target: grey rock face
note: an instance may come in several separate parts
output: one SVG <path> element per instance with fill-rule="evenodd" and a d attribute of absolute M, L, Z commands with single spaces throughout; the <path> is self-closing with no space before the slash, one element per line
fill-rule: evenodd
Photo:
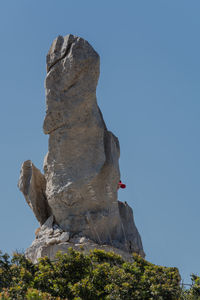
<path fill-rule="evenodd" d="M 46 86 L 47 110 L 44 122 L 44 132 L 50 135 L 49 142 L 49 148 L 44 167 L 47 184 L 46 193 L 48 201 L 56 221 L 63 229 L 70 232 L 72 236 L 79 232 L 101 244 L 118 242 L 120 236 L 123 240 L 123 235 L 117 200 L 117 185 L 119 178 L 119 168 L 118 164 L 119 152 L 119 144 L 117 138 L 107 130 L 96 101 L 96 87 L 99 75 L 99 56 L 89 44 L 83 39 L 70 35 L 66 37 L 58 37 L 53 43 L 47 57 L 47 69 Z"/>
<path fill-rule="evenodd" d="M 69 239 L 69 232 L 63 232 L 59 226 L 54 224 L 54 217 L 50 216 L 40 229 L 36 236 L 36 238 L 33 242 L 31 246 L 27 249 L 25 253 L 26 257 L 32 261 L 33 263 L 37 263 L 39 258 L 47 256 L 53 261 L 57 252 L 60 251 L 66 253 L 71 246 L 78 251 L 82 251 L 85 253 L 89 253 L 89 251 L 98 248 L 107 251 L 113 251 L 120 255 L 125 259 L 129 261 L 133 261 L 131 254 L 119 249 L 114 248 L 108 245 L 100 245 L 89 239 L 84 237 L 80 237 L 76 236 L 76 237 Z"/>
<path fill-rule="evenodd" d="M 135 252 L 139 254 L 143 257 L 145 256 L 143 249 L 141 238 L 136 226 L 135 225 L 133 214 L 133 210 L 132 209 L 126 202 L 124 203 L 118 200 L 119 210 L 122 223 L 122 225 L 125 237 L 126 237 L 126 242 L 127 248 L 129 251 L 130 252 Z"/>
<path fill-rule="evenodd" d="M 44 133 L 49 135 L 49 149 L 44 161 L 44 176 L 38 172 L 38 184 L 32 183 L 29 173 L 34 174 L 36 169 L 30 161 L 24 163 L 31 166 L 31 172 L 24 172 L 22 168 L 19 186 L 41 225 L 52 215 L 54 219 L 54 223 L 67 234 L 60 237 L 60 241 L 66 241 L 66 238 L 72 239 L 76 236 L 88 239 L 99 245 L 106 244 L 128 252 L 135 251 L 144 255 L 141 240 L 135 225 L 131 208 L 122 203 L 118 203 L 117 196 L 117 187 L 120 176 L 118 161 L 120 152 L 118 139 L 107 129 L 96 100 L 96 88 L 99 76 L 99 56 L 89 43 L 83 39 L 72 35 L 63 37 L 59 36 L 53 43 L 47 56 L 47 73 L 45 85 L 46 89 L 46 114 L 44 122 Z M 43 207 L 42 213 L 40 207 Z"/>
<path fill-rule="evenodd" d="M 22 164 L 18 186 L 20 190 L 24 195 L 25 198 L 28 204 L 33 211 L 37 219 L 41 226 L 44 223 L 51 214 L 51 211 L 49 206 L 47 200 L 45 192 L 46 188 L 46 182 L 45 178 L 43 174 L 41 174 L 40 170 L 35 167 L 33 163 L 32 163 L 29 159 Z"/>

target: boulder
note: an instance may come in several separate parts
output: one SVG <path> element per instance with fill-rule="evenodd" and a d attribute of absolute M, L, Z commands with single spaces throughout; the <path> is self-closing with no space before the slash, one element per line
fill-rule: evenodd
<path fill-rule="evenodd" d="M 34 165 L 29 159 L 22 164 L 18 186 L 20 190 L 23 194 L 28 204 L 33 211 L 34 214 L 41 226 L 44 223 L 51 214 L 51 211 L 47 201 L 45 190 L 46 190 L 46 181 L 44 176 Z"/>

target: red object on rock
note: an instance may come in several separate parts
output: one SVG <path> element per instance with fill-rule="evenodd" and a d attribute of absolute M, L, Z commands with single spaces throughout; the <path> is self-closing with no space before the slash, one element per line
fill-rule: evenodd
<path fill-rule="evenodd" d="M 126 185 L 121 182 L 121 179 L 118 184 L 119 188 L 123 188 L 122 189 L 126 188 Z"/>

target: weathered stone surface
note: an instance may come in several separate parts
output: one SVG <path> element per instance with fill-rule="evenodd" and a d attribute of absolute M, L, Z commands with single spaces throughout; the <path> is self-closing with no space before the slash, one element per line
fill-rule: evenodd
<path fill-rule="evenodd" d="M 45 85 L 46 89 L 46 114 L 43 128 L 45 134 L 49 134 L 49 143 L 48 152 L 44 161 L 44 176 L 35 168 L 31 162 L 25 162 L 22 168 L 19 186 L 41 225 L 45 223 L 38 232 L 32 245 L 27 251 L 27 256 L 34 261 L 46 252 L 52 258 L 57 248 L 67 249 L 69 245 L 88 244 L 88 249 L 95 245 L 102 247 L 111 247 L 116 248 L 120 251 L 130 252 L 134 251 L 144 256 L 141 239 L 134 222 L 133 215 L 131 208 L 117 200 L 117 189 L 120 173 L 118 163 L 120 152 L 118 139 L 107 129 L 100 110 L 96 101 L 96 88 L 99 76 L 99 56 L 89 43 L 83 39 L 72 35 L 63 37 L 59 36 L 53 43 L 47 56 L 47 73 Z"/>
<path fill-rule="evenodd" d="M 129 252 L 118 249 L 108 245 L 100 245 L 89 239 L 85 237 L 76 237 L 69 239 L 69 232 L 63 232 L 60 228 L 58 233 L 58 226 L 51 225 L 53 227 L 41 227 L 39 234 L 33 242 L 31 246 L 27 249 L 25 253 L 26 257 L 32 261 L 33 263 L 37 263 L 39 258 L 47 256 L 53 261 L 57 252 L 60 251 L 66 253 L 70 247 L 71 247 L 78 251 L 82 251 L 85 253 L 89 253 L 90 250 L 99 249 L 107 251 L 112 251 L 122 256 L 126 260 L 131 261 L 133 260 L 132 256 Z"/>
<path fill-rule="evenodd" d="M 69 233 L 63 231 L 58 225 L 54 226 L 54 217 L 50 216 L 46 221 L 40 228 L 41 229 L 37 231 L 36 238 L 33 242 L 31 246 L 26 250 L 26 256 L 31 260 L 36 263 L 38 258 L 42 257 L 42 253 L 47 247 L 51 247 L 53 245 L 68 241 L 69 239 Z"/>
<path fill-rule="evenodd" d="M 21 168 L 20 177 L 18 184 L 19 189 L 23 193 L 26 200 L 28 204 L 33 211 L 37 219 L 41 225 L 45 222 L 50 215 L 51 213 L 50 208 L 47 201 L 45 193 L 46 186 L 46 182 L 45 178 L 43 174 L 41 174 L 40 170 L 35 167 L 33 163 L 29 160 L 28 160 L 23 163 L 23 164 Z"/>
<path fill-rule="evenodd" d="M 79 233 L 90 238 L 99 243 L 119 244 L 119 240 L 124 240 L 117 200 L 117 184 L 120 178 L 118 162 L 119 154 L 119 145 L 118 140 L 112 133 L 107 130 L 96 101 L 96 87 L 99 75 L 99 56 L 89 44 L 83 39 L 71 35 L 64 37 L 58 37 L 54 42 L 47 56 L 47 66 L 46 89 L 47 109 L 44 124 L 44 132 L 50 135 L 49 142 L 49 149 L 44 166 L 45 176 L 47 182 L 46 193 L 48 201 L 56 221 L 64 230 L 70 232 L 71 235 Z"/>
<path fill-rule="evenodd" d="M 133 212 L 132 208 L 127 204 L 127 202 L 124 203 L 120 201 L 118 201 L 120 215 L 122 223 L 123 230 L 125 235 L 126 239 L 127 248 L 129 252 L 135 252 L 139 254 L 143 257 L 145 256 L 143 249 L 141 238 L 134 221 Z"/>
<path fill-rule="evenodd" d="M 65 242 L 69 241 L 69 236 L 70 238 L 69 233 L 70 232 L 63 232 L 59 238 L 60 243 L 61 242 Z"/>

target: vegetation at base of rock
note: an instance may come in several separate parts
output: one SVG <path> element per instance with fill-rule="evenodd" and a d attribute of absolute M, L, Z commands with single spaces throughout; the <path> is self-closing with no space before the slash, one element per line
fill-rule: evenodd
<path fill-rule="evenodd" d="M 16 252 L 10 260 L 9 255 L 0 253 L 0 300 L 23 299 L 34 300 L 47 299 L 74 299 L 78 300 L 85 299 L 89 300 L 104 299 L 114 300 L 121 299 L 136 299 L 134 300 L 157 299 L 169 300 L 178 299 L 199 299 L 200 295 L 200 278 L 194 275 L 192 277 L 193 285 L 191 289 L 183 292 L 179 284 L 181 279 L 177 268 L 168 268 L 154 265 L 145 260 L 138 255 L 133 254 L 134 262 L 126 262 L 117 254 L 100 250 L 91 251 L 88 255 L 70 249 L 67 254 L 58 253 L 54 262 L 52 262 L 46 257 L 40 259 L 38 264 L 34 264 L 26 259 L 24 255 L 17 253 Z"/>

